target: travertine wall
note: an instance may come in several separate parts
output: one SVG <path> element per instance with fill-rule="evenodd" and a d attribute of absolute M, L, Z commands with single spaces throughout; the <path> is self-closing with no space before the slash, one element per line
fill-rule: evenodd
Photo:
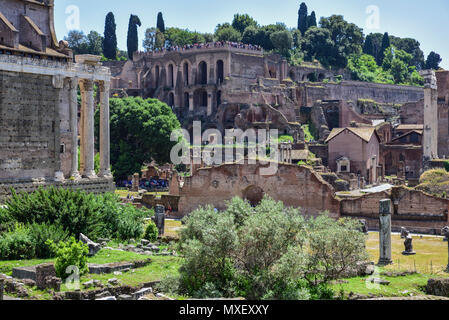
<path fill-rule="evenodd" d="M 225 201 L 230 200 L 236 196 L 245 198 L 251 190 L 261 189 L 263 193 L 278 201 L 283 201 L 286 206 L 301 207 L 306 214 L 316 214 L 328 210 L 334 218 L 339 216 L 339 201 L 334 198 L 334 189 L 312 170 L 308 168 L 295 165 L 280 164 L 276 173 L 271 175 L 262 175 L 260 171 L 267 167 L 260 164 L 239 164 L 220 165 L 219 167 L 200 169 L 191 177 L 185 179 L 184 185 L 180 191 L 179 214 L 186 215 L 200 206 L 209 204 L 219 209 L 225 209 Z"/>
<path fill-rule="evenodd" d="M 0 71 L 0 179 L 27 179 L 41 177 L 53 177 L 59 160 L 60 146 L 58 136 L 60 122 L 58 106 L 60 105 L 59 100 L 60 89 L 53 88 L 51 76 Z"/>

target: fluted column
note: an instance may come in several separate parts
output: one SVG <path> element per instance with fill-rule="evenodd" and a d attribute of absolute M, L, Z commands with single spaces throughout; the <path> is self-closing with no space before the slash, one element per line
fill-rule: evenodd
<path fill-rule="evenodd" d="M 70 174 L 72 178 L 77 179 L 81 177 L 78 170 L 78 101 L 77 94 L 78 82 L 78 78 L 71 78 L 70 81 L 69 104 L 70 112 L 70 126 L 72 135 L 71 144 L 71 153 L 72 157 L 71 168 L 71 172 Z"/>
<path fill-rule="evenodd" d="M 110 112 L 109 105 L 110 83 L 109 81 L 105 81 L 100 83 L 100 177 L 113 178 L 110 170 Z"/>
<path fill-rule="evenodd" d="M 81 89 L 83 93 L 83 97 L 84 99 L 83 103 L 84 107 L 83 126 L 83 138 L 84 168 L 82 175 L 87 178 L 95 178 L 96 176 L 94 169 L 94 106 L 93 85 L 93 81 L 85 79 L 80 82 Z"/>

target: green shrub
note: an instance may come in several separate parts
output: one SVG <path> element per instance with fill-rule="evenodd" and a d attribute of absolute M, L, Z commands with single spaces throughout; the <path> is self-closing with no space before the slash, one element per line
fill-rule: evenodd
<path fill-rule="evenodd" d="M 29 234 L 32 240 L 33 245 L 35 248 L 35 257 L 41 259 L 47 259 L 53 257 L 52 251 L 50 247 L 45 243 L 49 240 L 53 240 L 52 241 L 57 244 L 61 241 L 66 241 L 69 237 L 69 233 L 60 226 L 47 224 L 37 224 L 35 223 L 29 226 Z"/>
<path fill-rule="evenodd" d="M 148 212 L 131 206 L 122 206 L 117 196 L 111 192 L 101 195 L 90 194 L 80 191 L 52 187 L 48 189 L 40 189 L 30 194 L 24 193 L 17 194 L 12 190 L 12 196 L 6 203 L 6 209 L 0 209 L 0 221 L 10 224 L 16 222 L 30 225 L 34 223 L 39 224 L 55 225 L 59 229 L 67 231 L 71 236 L 78 237 L 81 232 L 94 241 L 100 238 L 118 238 L 124 240 L 137 237 L 143 233 L 143 219 Z"/>
<path fill-rule="evenodd" d="M 34 258 L 35 254 L 35 247 L 29 232 L 28 228 L 21 224 L 16 223 L 13 229 L 8 232 L 4 233 L 0 238 L 0 260 L 13 260 L 30 259 Z"/>
<path fill-rule="evenodd" d="M 444 167 L 447 172 L 449 172 L 449 161 L 447 161 L 444 163 Z"/>
<path fill-rule="evenodd" d="M 147 241 L 153 242 L 157 240 L 158 236 L 158 229 L 155 223 L 151 220 L 150 221 L 149 220 L 145 229 L 144 238 L 144 239 L 149 240 Z"/>
<path fill-rule="evenodd" d="M 89 252 L 88 245 L 76 240 L 73 236 L 66 242 L 60 242 L 56 245 L 53 240 L 48 240 L 47 244 L 55 255 L 56 256 L 55 267 L 57 276 L 63 279 L 65 279 L 70 275 L 66 273 L 68 266 L 74 266 L 78 268 L 80 276 L 89 272 L 87 261 L 88 253 Z"/>
<path fill-rule="evenodd" d="M 179 294 L 202 298 L 210 297 L 215 298 L 221 297 L 232 298 L 241 296 L 251 300 L 268 299 L 333 299 L 334 293 L 328 286 L 329 281 L 337 279 L 347 271 L 368 258 L 365 248 L 366 236 L 358 230 L 359 226 L 356 220 L 345 219 L 335 220 L 324 214 L 306 220 L 298 209 L 285 207 L 282 203 L 266 197 L 254 209 L 241 199 L 234 199 L 227 204 L 228 208 L 223 212 L 217 212 L 210 206 L 193 211 L 184 221 L 185 225 L 181 232 L 178 248 L 184 258 L 180 270 L 179 282 L 171 279 L 165 285 L 172 290 L 177 287 Z"/>

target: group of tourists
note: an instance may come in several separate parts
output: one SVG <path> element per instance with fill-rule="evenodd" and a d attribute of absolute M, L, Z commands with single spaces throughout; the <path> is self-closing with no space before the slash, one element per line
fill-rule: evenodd
<path fill-rule="evenodd" d="M 209 43 L 193 44 L 181 46 L 173 46 L 161 49 L 157 48 L 153 51 L 158 53 L 184 51 L 197 49 L 220 48 L 228 47 L 241 49 L 258 51 L 262 51 L 262 47 L 257 45 L 246 44 L 239 42 L 222 41 L 218 41 L 213 43 Z"/>

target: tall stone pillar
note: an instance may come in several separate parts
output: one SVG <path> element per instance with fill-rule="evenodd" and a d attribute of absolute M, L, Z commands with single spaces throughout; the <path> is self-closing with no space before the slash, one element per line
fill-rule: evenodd
<path fill-rule="evenodd" d="M 424 89 L 424 113 L 423 152 L 423 165 L 424 169 L 430 168 L 429 163 L 432 159 L 438 158 L 438 123 L 437 82 L 434 70 L 425 70 L 420 73 L 424 78 L 425 82 Z"/>
<path fill-rule="evenodd" d="M 77 93 L 78 83 L 79 79 L 75 77 L 70 79 L 69 105 L 70 111 L 70 127 L 72 135 L 71 144 L 71 152 L 72 158 L 71 167 L 71 171 L 70 176 L 76 180 L 81 178 L 78 169 L 78 108 L 78 102 Z"/>
<path fill-rule="evenodd" d="M 80 153 L 79 158 L 78 160 L 80 164 L 79 169 L 80 173 L 84 173 L 85 163 L 85 134 L 84 125 L 85 121 L 84 120 L 86 112 L 86 95 L 83 89 L 81 82 L 79 81 L 80 90 L 81 102 L 80 123 L 79 121 L 80 133 Z"/>
<path fill-rule="evenodd" d="M 379 236 L 380 256 L 378 264 L 381 265 L 387 265 L 392 264 L 391 239 L 391 199 L 385 199 L 380 201 L 379 220 Z"/>
<path fill-rule="evenodd" d="M 85 79 L 81 81 L 81 89 L 84 93 L 85 105 L 85 109 L 83 131 L 84 140 L 83 138 L 84 147 L 83 145 L 84 155 L 84 170 L 82 176 L 91 179 L 96 177 L 94 166 L 94 106 L 93 85 L 93 81 Z"/>
<path fill-rule="evenodd" d="M 110 170 L 110 113 L 109 104 L 110 82 L 104 81 L 100 83 L 100 177 L 113 178 Z"/>

